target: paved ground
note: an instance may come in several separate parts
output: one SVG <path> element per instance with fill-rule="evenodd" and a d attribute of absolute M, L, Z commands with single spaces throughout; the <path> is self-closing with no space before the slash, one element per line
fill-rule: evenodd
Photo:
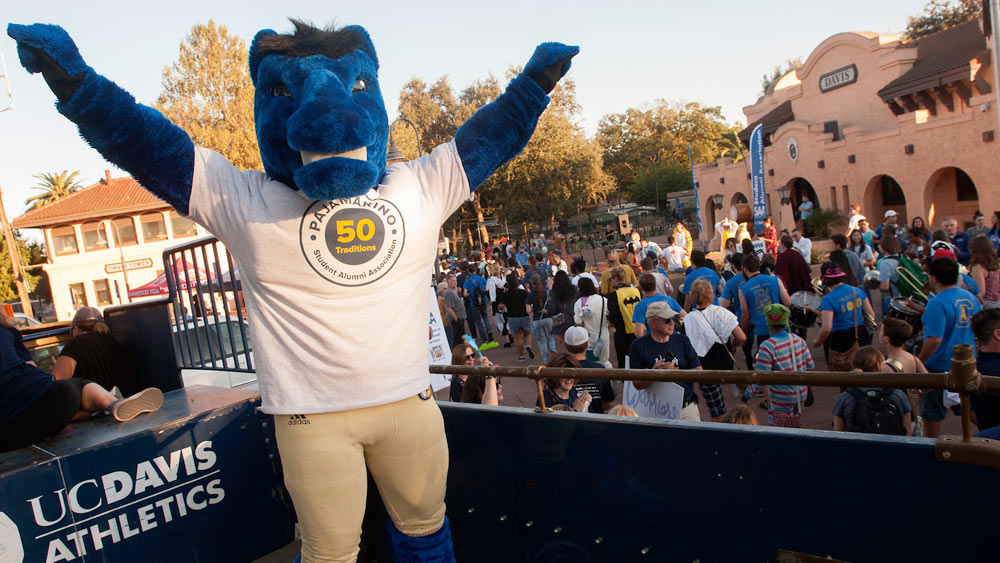
<path fill-rule="evenodd" d="M 815 403 L 804 410 L 804 426 L 814 429 L 832 429 L 833 421 L 833 406 L 840 388 L 826 387 L 813 387 Z M 533 407 L 537 399 L 537 388 L 532 380 L 517 378 L 505 378 L 503 382 L 503 405 Z M 542 365 L 540 355 L 536 353 L 536 358 L 523 363 L 518 363 L 516 350 L 512 345 L 511 349 L 499 347 L 488 351 L 486 355 L 497 365 L 508 366 Z M 949 413 L 943 426 L 943 433 L 961 435 L 960 418 Z M 811 349 L 817 370 L 826 370 L 826 363 L 822 348 Z M 741 401 L 733 395 L 733 385 L 726 385 L 724 391 L 727 407 L 739 405 Z M 762 399 L 751 400 L 756 415 L 762 423 L 766 423 L 766 410 L 759 408 Z M 747 369 L 742 349 L 735 353 L 738 368 Z M 709 420 L 708 412 L 702 400 L 699 406 L 704 420 Z M 683 284 L 683 278 L 671 276 L 671 281 L 676 288 Z M 438 393 L 439 400 L 448 401 L 447 389 Z M 809 342 L 814 339 L 819 329 L 814 327 L 809 333 Z M 610 356 L 614 365 L 615 353 L 613 347 L 613 339 L 609 339 L 612 349 Z M 565 350 L 558 344 L 559 351 Z M 620 390 L 620 384 L 615 387 Z M 813 267 L 818 270 L 818 266 Z"/>

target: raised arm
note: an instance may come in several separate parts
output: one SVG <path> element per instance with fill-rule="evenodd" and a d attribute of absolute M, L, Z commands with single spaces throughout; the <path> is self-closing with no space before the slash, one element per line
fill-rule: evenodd
<path fill-rule="evenodd" d="M 521 73 L 511 81 L 506 90 L 493 102 L 481 108 L 460 127 L 455 136 L 456 146 L 472 190 L 476 189 L 500 166 L 513 158 L 525 147 L 533 132 L 539 117 L 549 102 L 548 94 L 571 67 L 570 60 L 579 52 L 579 48 L 558 43 L 543 43 L 537 47 L 533 55 Z"/>
<path fill-rule="evenodd" d="M 41 73 L 58 100 L 56 107 L 58 111 L 77 125 L 82 137 L 106 159 L 132 174 L 139 183 L 183 213 L 187 215 L 194 165 L 194 146 L 189 136 L 153 108 L 137 103 L 130 94 L 86 65 L 72 39 L 61 27 L 47 24 L 20 25 L 9 24 L 7 34 L 17 41 L 20 63 L 31 73 Z"/>

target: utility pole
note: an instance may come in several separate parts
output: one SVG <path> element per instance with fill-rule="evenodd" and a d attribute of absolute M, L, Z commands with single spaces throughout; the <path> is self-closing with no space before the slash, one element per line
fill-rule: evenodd
<path fill-rule="evenodd" d="M 12 229 L 9 223 L 2 199 L 2 190 L 0 190 L 0 223 L 2 226 L 7 247 L 12 263 L 12 271 L 24 314 L 34 317 L 26 284 L 24 270 L 21 264 L 18 249 L 16 245 Z"/>

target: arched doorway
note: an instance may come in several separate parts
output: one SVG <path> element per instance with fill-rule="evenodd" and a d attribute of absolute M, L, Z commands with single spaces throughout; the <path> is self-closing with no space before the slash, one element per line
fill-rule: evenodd
<path fill-rule="evenodd" d="M 714 224 L 718 221 L 717 212 L 714 205 L 713 196 L 709 195 L 707 198 L 702 208 L 707 220 L 704 226 L 706 235 L 710 239 L 715 236 Z"/>
<path fill-rule="evenodd" d="M 978 192 L 975 184 L 969 175 L 961 169 L 954 167 L 947 167 L 939 170 L 932 174 L 925 188 L 925 200 L 928 206 L 926 216 L 927 224 L 934 228 L 939 228 L 943 219 L 947 217 L 953 217 L 957 220 L 959 228 L 964 230 L 974 224 L 972 219 L 975 211 L 979 209 Z"/>
<path fill-rule="evenodd" d="M 795 177 L 785 185 L 793 188 L 792 196 L 793 202 L 793 208 L 797 211 L 799 206 L 803 201 L 803 196 L 807 197 L 814 204 L 814 211 L 821 208 L 818 195 L 809 181 L 800 177 Z"/>
<path fill-rule="evenodd" d="M 879 175 L 871 179 L 866 187 L 862 204 L 862 214 L 868 217 L 871 228 L 875 228 L 884 222 L 884 215 L 886 211 L 892 210 L 897 213 L 897 224 L 907 225 L 909 221 L 906 206 L 905 194 L 901 186 L 891 175 Z"/>

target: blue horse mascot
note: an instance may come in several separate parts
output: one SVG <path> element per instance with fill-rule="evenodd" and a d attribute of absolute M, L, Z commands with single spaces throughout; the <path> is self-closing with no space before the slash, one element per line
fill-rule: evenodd
<path fill-rule="evenodd" d="M 558 80 L 567 72 L 578 48 L 556 43 L 540 44 L 522 71 L 496 100 L 480 109 L 457 131 L 454 139 L 415 161 L 385 165 L 389 123 L 378 80 L 379 61 L 368 33 L 361 26 L 321 29 L 292 19 L 294 30 L 286 35 L 263 29 L 254 37 L 249 54 L 249 71 L 255 88 L 255 127 L 265 172 L 241 171 L 216 152 L 195 146 L 185 132 L 87 65 L 69 35 L 60 27 L 46 24 L 8 25 L 8 34 L 17 41 L 19 59 L 28 72 L 41 74 L 57 98 L 56 109 L 77 125 L 83 138 L 108 160 L 132 174 L 143 186 L 209 230 L 226 245 L 238 264 L 250 319 L 264 412 L 273 414 L 284 474 L 300 523 L 303 562 L 356 560 L 366 495 L 366 463 L 388 511 L 390 552 L 396 562 L 454 560 L 444 501 L 449 456 L 442 417 L 428 390 L 427 319 L 429 315 L 428 281 L 440 226 L 498 167 L 518 154 L 529 140 Z"/>

